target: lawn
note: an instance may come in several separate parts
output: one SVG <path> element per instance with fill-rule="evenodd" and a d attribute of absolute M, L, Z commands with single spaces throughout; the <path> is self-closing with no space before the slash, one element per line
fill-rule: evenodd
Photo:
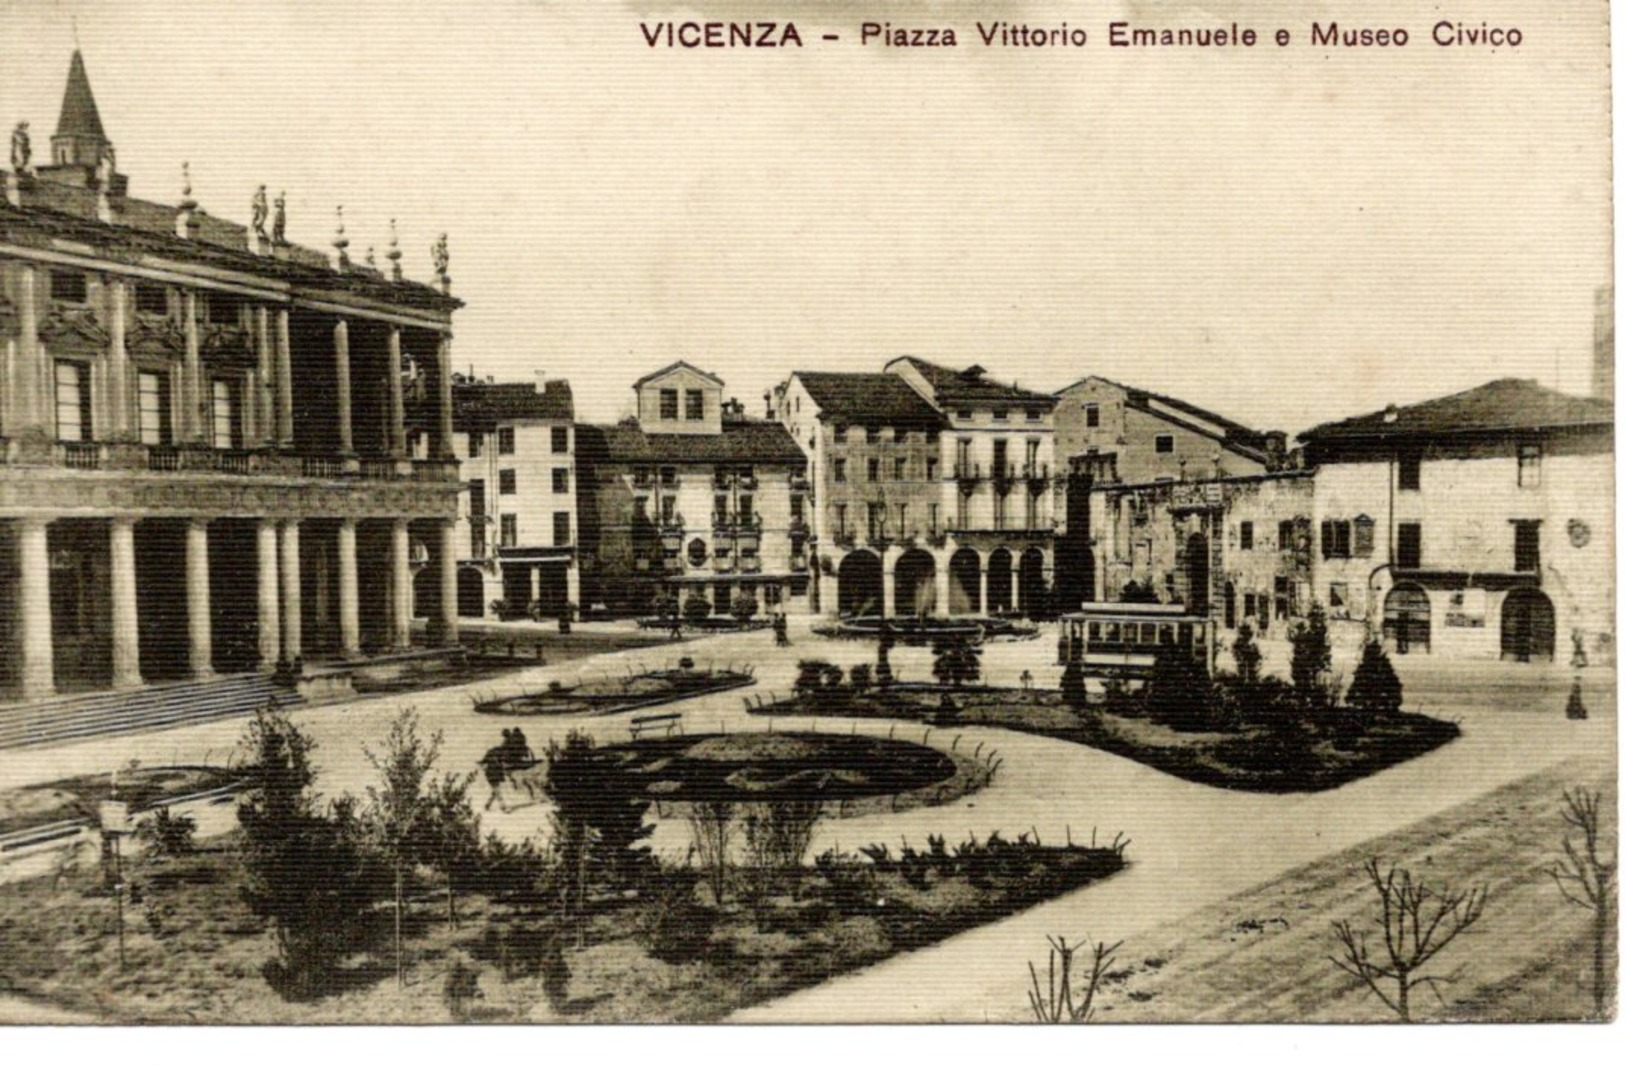
<path fill-rule="evenodd" d="M 1058 692 L 1032 689 L 970 687 L 946 691 L 951 706 L 943 707 L 945 689 L 923 685 L 897 685 L 887 689 L 825 691 L 768 704 L 755 713 L 812 714 L 928 720 L 943 726 L 986 725 L 1033 733 L 1083 744 L 1125 757 L 1182 779 L 1230 789 L 1276 793 L 1319 791 L 1338 787 L 1435 749 L 1460 735 L 1455 724 L 1416 714 L 1402 712 L 1378 718 L 1356 732 L 1307 718 L 1278 725 L 1246 724 L 1224 731 L 1180 731 L 1140 714 L 1114 712 L 1094 705 L 1081 712 L 1067 705 Z"/>
<path fill-rule="evenodd" d="M 189 857 L 131 863 L 136 890 L 126 909 L 126 965 L 119 964 L 113 905 L 94 867 L 0 887 L 0 939 L 8 945 L 0 990 L 115 1023 L 430 1023 L 449 1020 L 634 1022 L 719 1020 L 737 1008 L 764 1001 L 966 930 L 1107 877 L 1124 866 L 1123 852 L 1110 848 L 1052 847 L 995 838 L 894 855 L 873 847 L 865 857 L 830 852 L 791 873 L 735 869 L 719 906 L 699 869 L 658 866 L 635 893 L 604 893 L 581 921 L 565 926 L 543 894 L 529 886 L 511 894 L 495 887 L 462 895 L 456 929 L 448 922 L 443 896 L 419 894 L 408 909 L 406 980 L 397 987 L 384 929 L 390 918 L 386 908 L 356 917 L 379 928 L 379 948 L 349 960 L 331 993 L 311 1003 L 285 1002 L 270 991 L 259 972 L 273 950 L 266 928 L 242 903 L 239 865 L 228 836 Z M 445 992 L 455 969 L 473 994 L 451 1002 Z"/>

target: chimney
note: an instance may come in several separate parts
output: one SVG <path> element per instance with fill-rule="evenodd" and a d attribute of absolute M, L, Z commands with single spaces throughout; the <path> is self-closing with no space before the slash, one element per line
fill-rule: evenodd
<path fill-rule="evenodd" d="M 547 375 L 545 370 L 538 369 L 534 372 L 535 380 L 535 389 L 538 394 L 545 394 L 547 383 Z"/>
<path fill-rule="evenodd" d="M 1383 421 L 1386 425 L 1397 421 L 1399 409 L 1394 403 L 1388 404 L 1383 413 Z"/>

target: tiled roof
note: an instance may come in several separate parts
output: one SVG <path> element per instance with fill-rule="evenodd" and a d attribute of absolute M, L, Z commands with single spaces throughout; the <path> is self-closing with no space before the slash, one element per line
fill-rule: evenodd
<path fill-rule="evenodd" d="M 89 82 L 81 52 L 77 48 L 73 53 L 61 110 L 56 131 L 57 136 L 74 135 L 107 140 Z"/>
<path fill-rule="evenodd" d="M 644 376 L 633 382 L 632 388 L 637 388 L 652 380 L 663 376 L 677 369 L 686 369 L 703 377 L 721 387 L 725 384 L 720 378 L 683 360 L 679 360 Z"/>
<path fill-rule="evenodd" d="M 1018 403 L 1052 408 L 1056 402 L 1052 395 L 1023 389 L 987 377 L 982 367 L 973 366 L 960 370 L 945 367 L 911 356 L 905 356 L 893 362 L 906 362 L 913 366 L 933 389 L 938 403 L 944 405 L 959 403 Z"/>
<path fill-rule="evenodd" d="M 780 423 L 751 420 L 724 423 L 720 434 L 650 434 L 633 424 L 602 426 L 580 425 L 577 430 L 577 454 L 582 461 L 649 464 L 722 463 L 804 464 L 804 455 L 787 430 Z"/>
<path fill-rule="evenodd" d="M 1541 386 L 1531 379 L 1502 378 L 1470 390 L 1408 406 L 1392 408 L 1317 426 L 1299 435 L 1306 442 L 1325 442 L 1356 438 L 1407 436 L 1489 431 L 1515 431 L 1613 425 L 1613 404 L 1606 400 L 1568 395 Z"/>
<path fill-rule="evenodd" d="M 1153 400 L 1173 410 L 1224 430 L 1225 442 L 1262 453 L 1267 447 L 1266 434 L 1210 410 L 1175 397 L 1146 390 L 1095 375 L 1066 388 L 1063 392 L 1092 379 L 1123 390 L 1127 404 L 1143 410 L 1151 410 L 1150 404 Z"/>
<path fill-rule="evenodd" d="M 574 421 L 573 392 L 568 381 L 550 379 L 539 393 L 532 383 L 463 384 L 453 386 L 453 418 L 455 431 L 492 432 L 498 423 L 538 420 Z"/>
<path fill-rule="evenodd" d="M 944 419 L 936 409 L 897 375 L 888 373 L 853 373 L 797 371 L 792 375 L 800 380 L 808 393 L 830 420 L 852 424 L 898 424 L 930 426 L 943 424 Z"/>

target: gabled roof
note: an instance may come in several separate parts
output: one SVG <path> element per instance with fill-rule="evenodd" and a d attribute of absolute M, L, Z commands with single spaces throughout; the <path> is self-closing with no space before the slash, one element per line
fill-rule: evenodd
<path fill-rule="evenodd" d="M 806 458 L 787 430 L 780 423 L 755 420 L 723 423 L 721 434 L 676 434 L 646 433 L 636 423 L 577 427 L 577 453 L 579 461 L 592 462 L 655 464 L 718 463 L 747 463 L 803 465 Z"/>
<path fill-rule="evenodd" d="M 698 368 L 684 360 L 678 360 L 633 382 L 632 386 L 635 390 L 650 381 L 666 375 L 678 369 L 685 369 L 700 376 L 705 378 L 719 387 L 724 387 L 724 382 L 713 374 Z"/>
<path fill-rule="evenodd" d="M 907 363 L 916 370 L 932 389 L 939 406 L 960 403 L 1008 403 L 1053 407 L 1056 399 L 1049 394 L 1027 390 L 986 377 L 983 368 L 977 364 L 959 371 L 911 356 L 901 356 L 887 364 L 888 369 L 898 363 Z"/>
<path fill-rule="evenodd" d="M 807 371 L 796 371 L 791 375 L 799 380 L 827 419 L 848 424 L 861 424 L 938 426 L 945 423 L 941 413 L 897 375 L 889 373 L 854 373 Z"/>
<path fill-rule="evenodd" d="M 76 49 L 73 53 L 55 136 L 77 136 L 107 140 L 88 78 L 81 52 Z"/>
<path fill-rule="evenodd" d="M 574 417 L 572 389 L 567 381 L 550 379 L 539 393 L 531 383 L 475 383 L 456 385 L 453 389 L 453 429 L 462 432 L 492 432 L 498 424 L 535 420 L 572 421 Z"/>
<path fill-rule="evenodd" d="M 1210 410 L 1175 397 L 1128 385 L 1097 375 L 1090 375 L 1061 390 L 1056 395 L 1062 395 L 1090 381 L 1097 381 L 1123 391 L 1127 405 L 1166 419 L 1171 411 L 1224 430 L 1223 442 L 1257 453 L 1261 458 L 1267 447 L 1266 433 L 1245 425 Z M 1209 436 L 1214 435 L 1199 426 L 1180 421 L 1185 427 Z M 1169 410 L 1158 410 L 1153 407 L 1154 403 Z"/>
<path fill-rule="evenodd" d="M 1421 437 L 1443 434 L 1500 431 L 1529 431 L 1551 429 L 1608 426 L 1613 424 L 1613 404 L 1606 400 L 1568 395 L 1542 386 L 1531 379 L 1504 378 L 1458 393 L 1403 407 L 1395 407 L 1320 425 L 1299 434 L 1306 443 L 1390 437 Z"/>

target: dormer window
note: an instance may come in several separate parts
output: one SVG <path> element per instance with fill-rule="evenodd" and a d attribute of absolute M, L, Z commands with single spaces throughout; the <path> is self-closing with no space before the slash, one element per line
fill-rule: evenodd
<path fill-rule="evenodd" d="M 661 389 L 659 395 L 659 416 L 662 421 L 674 421 L 678 419 L 678 389 Z"/>
<path fill-rule="evenodd" d="M 992 417 L 994 421 L 1004 422 L 1009 420 L 1009 410 L 1000 408 L 992 411 Z"/>
<path fill-rule="evenodd" d="M 686 390 L 685 395 L 685 419 L 691 421 L 704 421 L 704 395 L 702 391 L 696 390 Z"/>
<path fill-rule="evenodd" d="M 974 412 L 968 409 L 961 409 L 956 412 L 956 417 L 962 421 L 968 421 L 973 420 Z"/>
<path fill-rule="evenodd" d="M 51 298 L 55 301 L 82 305 L 88 301 L 88 279 L 86 274 L 80 271 L 54 270 L 50 274 L 50 284 Z"/>

